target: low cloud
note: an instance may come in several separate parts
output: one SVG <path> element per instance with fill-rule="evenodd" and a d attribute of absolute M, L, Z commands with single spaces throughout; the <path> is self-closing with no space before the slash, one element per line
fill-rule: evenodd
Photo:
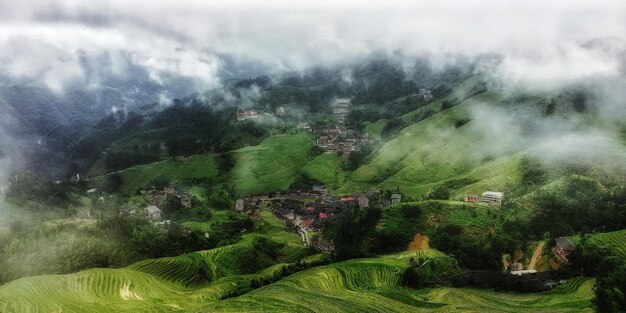
<path fill-rule="evenodd" d="M 538 88 L 547 88 L 583 79 L 616 75 L 622 59 L 626 22 L 626 4 L 622 1 L 569 1 L 566 6 L 559 2 L 531 1 L 485 1 L 469 3 L 458 0 L 417 3 L 406 1 L 389 1 L 382 3 L 365 3 L 353 1 L 313 2 L 267 1 L 262 2 L 248 1 L 209 2 L 203 1 L 130 1 L 112 0 L 95 3 L 70 0 L 57 1 L 53 5 L 46 1 L 32 0 L 19 4 L 0 1 L 0 59 L 6 71 L 15 76 L 39 79 L 47 86 L 57 91 L 70 82 L 97 82 L 93 72 L 89 74 L 80 62 L 81 56 L 96 59 L 105 54 L 116 60 L 122 54 L 131 56 L 130 61 L 148 70 L 151 80 L 164 84 L 168 83 L 167 76 L 174 74 L 191 78 L 197 90 L 215 87 L 221 74 L 235 71 L 227 65 L 241 62 L 257 64 L 268 71 L 278 72 L 303 69 L 311 66 L 335 64 L 369 56 L 373 53 L 396 54 L 407 56 L 427 56 L 436 62 L 446 62 L 451 55 L 479 56 L 485 54 L 498 54 L 503 58 L 490 73 L 508 84 L 524 84 Z M 113 63 L 102 65 L 118 75 L 124 75 L 123 66 Z"/>

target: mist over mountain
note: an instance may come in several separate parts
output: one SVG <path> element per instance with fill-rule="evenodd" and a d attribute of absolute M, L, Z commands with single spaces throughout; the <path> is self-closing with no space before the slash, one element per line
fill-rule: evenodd
<path fill-rule="evenodd" d="M 249 312 L 626 312 L 626 113 L 626 2 L 622 1 L 408 1 L 161 1 L 0 0 L 0 312 Z"/>

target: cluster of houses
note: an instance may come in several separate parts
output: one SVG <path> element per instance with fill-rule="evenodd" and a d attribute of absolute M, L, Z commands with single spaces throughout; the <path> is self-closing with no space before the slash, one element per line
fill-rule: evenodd
<path fill-rule="evenodd" d="M 341 126 L 334 126 L 336 127 L 324 128 L 319 129 L 319 136 L 316 142 L 317 146 L 327 153 L 333 154 L 341 152 L 348 155 L 352 152 L 360 151 L 362 145 L 373 144 L 374 141 L 367 132 L 354 131 Z"/>
<path fill-rule="evenodd" d="M 153 221 L 157 221 L 161 220 L 162 216 L 162 210 L 154 205 L 150 205 L 140 210 L 125 207 L 118 210 L 118 215 L 125 217 L 133 215 L 137 215 L 141 214 L 146 218 Z"/>
<path fill-rule="evenodd" d="M 173 187 L 163 187 L 162 189 L 158 189 L 154 186 L 147 189 L 142 190 L 139 192 L 143 195 L 153 195 L 153 203 L 157 206 L 164 206 L 169 198 L 174 198 L 180 202 L 181 206 L 187 209 L 192 208 L 192 201 L 190 196 L 182 192 L 177 190 Z"/>
<path fill-rule="evenodd" d="M 257 119 L 259 118 L 259 114 L 257 111 L 251 110 L 246 110 L 238 109 L 236 113 L 237 122 L 238 121 L 243 121 L 253 119 Z"/>
<path fill-rule="evenodd" d="M 426 100 L 432 100 L 433 98 L 433 96 L 431 90 L 423 88 L 420 88 L 418 91 L 418 96 L 423 99 Z"/>
<path fill-rule="evenodd" d="M 311 131 L 312 129 L 308 122 L 299 122 L 297 126 L 298 129 L 302 129 L 304 130 Z"/>
<path fill-rule="evenodd" d="M 333 107 L 333 114 L 338 124 L 344 124 L 350 111 L 350 100 L 348 99 L 338 99 L 334 102 Z"/>
<path fill-rule="evenodd" d="M 464 202 L 473 203 L 483 203 L 491 205 L 500 206 L 502 202 L 504 194 L 501 192 L 489 191 L 485 191 L 482 195 L 474 194 L 468 194 L 464 196 Z"/>
<path fill-rule="evenodd" d="M 152 199 L 151 204 L 142 209 L 138 209 L 125 207 L 118 209 L 118 215 L 125 217 L 133 215 L 140 215 L 154 222 L 155 225 L 169 225 L 171 220 L 162 220 L 162 211 L 159 207 L 164 207 L 169 199 L 176 199 L 176 201 L 180 201 L 181 206 L 188 209 L 192 207 L 192 201 L 190 196 L 171 187 L 164 187 L 160 189 L 153 186 L 152 187 L 139 191 L 143 195 L 151 195 Z"/>
<path fill-rule="evenodd" d="M 332 242 L 323 238 L 318 234 L 309 239 L 309 234 L 318 232 L 324 223 L 330 222 L 343 211 L 349 208 L 366 208 L 373 205 L 380 207 L 401 201 L 401 195 L 397 193 L 388 198 L 384 197 L 379 189 L 368 193 L 362 193 L 340 197 L 334 197 L 329 194 L 324 186 L 314 185 L 310 190 L 296 189 L 284 192 L 251 196 L 247 198 L 243 198 L 235 200 L 235 210 L 254 217 L 260 208 L 261 203 L 265 203 L 275 216 L 281 219 L 290 227 L 297 231 L 305 244 L 315 247 L 319 250 L 328 252 L 334 249 Z"/>
<path fill-rule="evenodd" d="M 276 108 L 276 115 L 279 116 L 284 116 L 286 112 L 285 108 L 283 106 L 279 106 L 281 107 Z"/>

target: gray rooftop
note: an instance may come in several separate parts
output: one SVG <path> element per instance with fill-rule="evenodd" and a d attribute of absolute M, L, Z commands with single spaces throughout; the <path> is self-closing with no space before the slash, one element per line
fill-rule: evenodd
<path fill-rule="evenodd" d="M 145 208 L 146 211 L 151 214 L 159 212 L 160 214 L 161 210 L 157 207 L 152 205 L 153 206 L 147 206 L 149 207 Z"/>
<path fill-rule="evenodd" d="M 569 238 L 565 237 L 560 237 L 555 240 L 558 246 L 565 250 L 573 250 L 575 247 L 575 245 Z"/>

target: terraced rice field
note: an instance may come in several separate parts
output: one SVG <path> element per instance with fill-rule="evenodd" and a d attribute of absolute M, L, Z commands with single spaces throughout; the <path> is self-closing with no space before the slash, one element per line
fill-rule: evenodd
<path fill-rule="evenodd" d="M 203 179 L 216 177 L 219 173 L 214 154 L 202 154 L 188 157 L 178 157 L 164 161 L 156 162 L 148 164 L 135 166 L 118 172 L 122 179 L 122 184 L 119 191 L 128 194 L 134 194 L 140 188 L 146 187 L 151 183 L 158 180 L 169 182 L 173 184 L 190 179 Z M 96 179 L 104 179 L 104 175 Z"/>
<path fill-rule="evenodd" d="M 619 230 L 621 231 L 616 231 L 598 234 L 592 236 L 590 240 L 595 243 L 609 247 L 616 255 L 622 257 L 626 257 L 626 230 Z"/>
<path fill-rule="evenodd" d="M 517 180 L 517 159 L 509 157 L 526 147 L 519 146 L 512 150 L 495 151 L 476 148 L 486 145 L 489 138 L 485 138 L 481 126 L 470 122 L 460 127 L 455 126 L 456 120 L 472 118 L 472 108 L 480 105 L 499 101 L 501 95 L 491 92 L 483 93 L 469 97 L 456 106 L 404 128 L 399 134 L 376 151 L 369 161 L 349 175 L 341 190 L 347 192 L 354 191 L 367 186 L 377 186 L 387 189 L 400 188 L 405 194 L 419 198 L 447 179 L 467 177 L 477 182 L 452 196 L 458 197 L 462 193 L 470 191 L 477 192 L 493 189 L 501 189 L 508 183 Z M 437 105 L 438 101 L 428 105 Z"/>
<path fill-rule="evenodd" d="M 285 273 L 285 268 L 292 267 L 295 261 L 302 260 L 303 264 L 315 265 L 327 260 L 317 255 L 311 255 L 310 251 L 301 245 L 285 244 L 278 250 L 276 260 L 250 245 L 254 237 L 250 236 L 238 244 L 205 251 L 201 251 L 175 257 L 145 260 L 122 269 L 93 269 L 73 274 L 39 276 L 22 278 L 0 287 L 0 312 L 106 312 L 119 311 L 150 312 L 171 311 L 177 308 L 185 311 L 205 305 L 207 301 L 215 301 L 249 288 L 253 280 L 276 280 Z"/>
<path fill-rule="evenodd" d="M 411 290 L 402 287 L 403 274 L 415 252 L 402 253 L 379 258 L 351 260 L 330 265 L 313 267 L 263 287 L 258 287 L 259 281 L 279 279 L 293 265 L 289 263 L 275 263 L 255 273 L 246 274 L 251 269 L 241 268 L 249 265 L 245 260 L 251 250 L 246 239 L 240 244 L 194 253 L 178 258 L 169 258 L 145 261 L 124 269 L 93 269 L 70 275 L 40 276 L 20 279 L 0 287 L 0 312 L 170 312 L 174 311 L 195 312 L 433 312 L 588 312 L 593 280 L 575 279 L 554 291 L 538 294 L 525 294 L 503 293 L 474 289 L 436 288 L 421 290 Z M 215 275 L 212 282 L 194 287 L 190 284 L 199 258 L 211 262 Z M 286 261 L 292 261 L 304 255 L 300 246 L 288 245 L 282 248 Z M 325 260 L 326 256 L 318 254 L 302 258 L 302 262 L 314 265 Z M 431 249 L 419 251 L 422 257 L 446 257 L 440 252 Z M 226 265 L 231 262 L 238 264 L 240 268 Z"/>
<path fill-rule="evenodd" d="M 214 303 L 203 309 L 202 312 L 235 312 L 256 311 L 285 312 L 549 312 L 591 312 L 589 305 L 592 294 L 593 281 L 588 279 L 575 279 L 554 291 L 537 294 L 502 293 L 476 289 L 435 288 L 415 291 L 399 287 L 406 262 L 390 258 L 384 259 L 366 259 L 354 260 L 308 270 L 291 276 L 271 285 L 263 287 L 241 296 Z"/>
<path fill-rule="evenodd" d="M 299 133 L 294 135 L 278 135 L 270 137 L 257 146 L 245 147 L 232 152 L 236 164 L 230 173 L 230 182 L 235 188 L 236 192 L 242 195 L 280 190 L 288 188 L 304 165 L 312 159 L 311 149 L 315 143 L 308 133 Z"/>
<path fill-rule="evenodd" d="M 338 189 L 344 182 L 348 173 L 342 169 L 340 163 L 342 158 L 333 154 L 322 154 L 306 164 L 302 170 L 309 178 L 322 182 L 327 187 L 331 189 Z"/>

